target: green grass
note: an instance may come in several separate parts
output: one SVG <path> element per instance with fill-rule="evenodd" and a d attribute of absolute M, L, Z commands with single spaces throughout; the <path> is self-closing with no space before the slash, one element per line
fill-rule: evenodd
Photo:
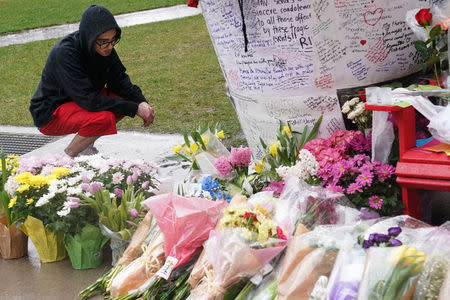
<path fill-rule="evenodd" d="M 100 0 L 96 1 L 86 0 L 47 0 L 43 1 L 31 0 L 0 0 L 0 33 L 12 32 L 21 30 L 48 26 L 60 24 L 78 22 L 83 12 L 89 5 L 94 4 L 105 6 L 114 14 L 119 14 L 176 5 L 186 3 L 188 0 L 129 0 L 125 1 L 109 0 Z"/>
<path fill-rule="evenodd" d="M 142 130 L 161 133 L 181 133 L 184 126 L 190 130 L 207 122 L 211 124 L 219 122 L 234 141 L 241 133 L 241 128 L 234 109 L 226 95 L 225 82 L 202 15 L 192 17 L 123 28 L 122 39 L 116 48 L 133 83 L 139 85 L 155 110 L 155 122 L 147 129 L 141 127 L 142 120 L 138 118 L 126 118 L 119 123 L 119 130 Z M 33 122 L 28 110 L 29 100 L 34 93 L 40 78 L 41 72 L 50 49 L 58 39 L 54 39 L 0 48 L 0 101 L 1 105 L 0 124 L 11 125 L 32 126 Z"/>

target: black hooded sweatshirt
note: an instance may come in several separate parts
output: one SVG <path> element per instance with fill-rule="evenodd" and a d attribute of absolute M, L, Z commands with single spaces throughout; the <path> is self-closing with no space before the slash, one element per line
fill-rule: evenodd
<path fill-rule="evenodd" d="M 120 38 L 121 30 L 109 10 L 101 6 L 93 5 L 84 11 L 79 26 L 79 30 L 68 35 L 61 40 L 54 46 L 49 55 L 42 73 L 41 80 L 34 95 L 31 100 L 29 108 L 36 126 L 40 128 L 49 123 L 56 108 L 67 102 L 74 101 L 85 110 L 93 112 L 105 110 L 132 117 L 136 115 L 139 103 L 146 101 L 139 87 L 131 83 L 128 75 L 114 48 L 108 57 L 102 56 L 95 52 L 93 46 L 99 35 L 111 29 L 116 29 L 116 38 Z M 98 92 L 106 86 L 108 90 L 120 96 L 112 98 Z"/>

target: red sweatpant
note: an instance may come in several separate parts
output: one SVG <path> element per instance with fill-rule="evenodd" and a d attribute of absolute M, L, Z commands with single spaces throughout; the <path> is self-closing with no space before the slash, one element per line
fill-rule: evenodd
<path fill-rule="evenodd" d="M 111 135 L 117 133 L 116 122 L 123 118 L 123 115 L 117 114 L 107 111 L 90 112 L 82 108 L 74 102 L 67 102 L 57 108 L 53 114 L 50 122 L 44 126 L 40 128 L 40 132 L 46 135 L 53 136 L 58 136 L 76 133 L 81 136 L 85 137 Z M 109 92 L 109 97 L 116 97 L 117 95 Z M 101 93 L 106 94 L 106 89 L 102 89 Z"/>

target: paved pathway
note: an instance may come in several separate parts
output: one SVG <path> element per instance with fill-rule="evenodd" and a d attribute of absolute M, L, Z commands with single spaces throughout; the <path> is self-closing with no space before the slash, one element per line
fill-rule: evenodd
<path fill-rule="evenodd" d="M 115 16 L 117 22 L 120 27 L 126 27 L 143 24 L 186 17 L 201 14 L 201 8 L 193 8 L 183 4 L 170 7 L 156 9 L 125 14 Z M 62 37 L 74 31 L 78 30 L 79 23 L 75 23 L 71 24 L 66 24 L 41 28 L 23 31 L 18 33 L 2 35 L 0 37 L 0 47 L 2 47 L 14 44 L 21 44 L 36 41 Z"/>

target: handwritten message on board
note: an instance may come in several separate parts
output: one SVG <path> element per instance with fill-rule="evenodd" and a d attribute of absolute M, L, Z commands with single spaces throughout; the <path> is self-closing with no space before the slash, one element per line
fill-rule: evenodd
<path fill-rule="evenodd" d="M 229 89 L 235 96 L 236 108 L 247 139 L 257 138 L 278 126 L 278 119 L 291 121 L 299 126 L 311 125 L 322 112 L 325 116 L 320 133 L 326 135 L 328 130 L 344 128 L 335 89 L 363 86 L 409 75 L 422 69 L 413 44 L 415 38 L 405 21 L 406 11 L 427 5 L 423 0 L 246 0 L 240 8 L 238 0 L 200 0 L 201 7 L 215 50 Z M 244 110 L 247 105 L 253 105 L 252 109 Z"/>

